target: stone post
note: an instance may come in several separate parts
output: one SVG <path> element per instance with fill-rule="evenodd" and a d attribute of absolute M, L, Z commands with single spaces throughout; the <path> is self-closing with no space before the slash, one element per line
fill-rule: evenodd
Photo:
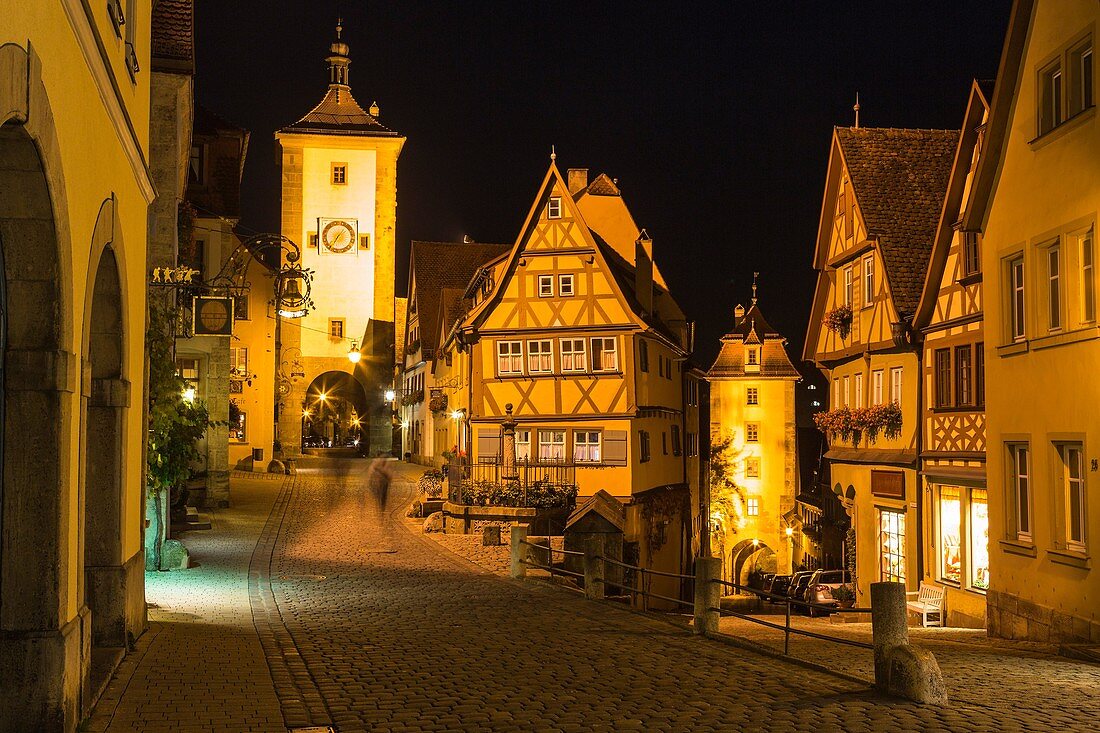
<path fill-rule="evenodd" d="M 605 577 L 604 571 L 605 565 L 602 555 L 604 544 L 601 537 L 589 537 L 586 542 L 583 563 L 585 597 L 591 600 L 602 600 L 605 595 L 604 585 Z"/>
<path fill-rule="evenodd" d="M 512 403 L 506 403 L 506 417 L 502 424 L 502 479 L 506 481 L 515 480 L 519 477 L 516 470 L 516 451 L 515 434 L 517 423 L 512 417 L 513 407 Z"/>
<path fill-rule="evenodd" d="M 908 634 L 905 587 L 903 583 L 891 582 L 877 582 L 870 585 L 872 626 L 872 636 L 874 651 L 875 681 L 876 687 L 886 690 L 889 675 L 888 654 L 891 649 L 908 644 Z"/>
<path fill-rule="evenodd" d="M 721 558 L 699 556 L 695 558 L 694 627 L 694 634 L 708 634 L 717 633 L 720 615 L 717 610 L 709 610 L 719 608 L 721 593 L 719 584 L 711 581 L 717 580 L 721 572 Z"/>
<path fill-rule="evenodd" d="M 510 573 L 512 578 L 519 579 L 525 578 L 526 572 L 526 565 L 525 563 L 527 546 L 523 543 L 527 540 L 528 529 L 527 525 L 516 524 L 511 527 L 510 542 Z"/>

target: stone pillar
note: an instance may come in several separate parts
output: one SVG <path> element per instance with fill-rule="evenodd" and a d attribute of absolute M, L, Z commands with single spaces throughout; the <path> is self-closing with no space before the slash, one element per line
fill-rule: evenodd
<path fill-rule="evenodd" d="M 872 626 L 876 686 L 886 690 L 888 675 L 888 653 L 892 648 L 908 644 L 908 634 L 905 587 L 902 583 L 890 582 L 877 582 L 870 585 Z"/>
<path fill-rule="evenodd" d="M 602 600 L 605 594 L 604 585 L 605 578 L 604 569 L 605 565 L 602 554 L 604 544 L 602 537 L 588 537 L 585 547 L 585 554 L 583 560 L 584 588 L 586 597 L 592 600 Z"/>
<path fill-rule="evenodd" d="M 527 539 L 528 529 L 528 525 L 520 525 L 518 524 L 511 527 L 510 542 L 510 555 L 511 559 L 510 568 L 511 577 L 517 579 L 521 579 L 525 578 L 526 572 L 526 565 L 524 561 L 526 559 L 527 547 L 524 543 Z"/>
<path fill-rule="evenodd" d="M 512 403 L 506 403 L 506 418 L 502 424 L 503 439 L 502 444 L 502 478 L 507 481 L 518 479 L 516 467 L 516 452 L 515 433 L 517 424 L 512 416 L 513 408 Z"/>
<path fill-rule="evenodd" d="M 715 610 L 719 607 L 721 595 L 719 583 L 711 582 L 721 577 L 721 558 L 709 557 L 696 557 L 695 562 L 694 623 L 694 634 L 710 634 L 718 632 L 719 613 Z"/>
<path fill-rule="evenodd" d="M 208 427 L 206 436 L 207 456 L 207 471 L 206 494 L 203 506 L 210 508 L 228 507 L 230 503 L 229 482 L 228 429 L 229 403 L 230 338 L 216 336 L 207 361 L 206 390 L 206 402 L 211 420 L 220 424 Z"/>

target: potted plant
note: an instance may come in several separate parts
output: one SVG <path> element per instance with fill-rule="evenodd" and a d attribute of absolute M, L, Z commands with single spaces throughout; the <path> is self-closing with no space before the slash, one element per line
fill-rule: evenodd
<path fill-rule="evenodd" d="M 853 317 L 852 307 L 847 304 L 842 304 L 824 313 L 822 324 L 830 330 L 836 332 L 843 340 L 849 335 Z"/>
<path fill-rule="evenodd" d="M 831 590 L 831 594 L 833 598 L 837 603 L 840 608 L 852 608 L 855 602 L 855 594 L 850 585 L 843 584 Z"/>

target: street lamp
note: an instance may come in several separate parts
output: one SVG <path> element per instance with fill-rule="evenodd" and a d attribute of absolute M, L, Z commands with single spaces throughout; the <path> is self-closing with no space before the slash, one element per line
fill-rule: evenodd
<path fill-rule="evenodd" d="M 353 364 L 358 364 L 362 357 L 357 341 L 352 340 L 351 347 L 347 355 L 349 361 Z"/>
<path fill-rule="evenodd" d="M 386 402 L 391 402 L 395 401 L 396 397 L 396 391 L 393 389 L 387 389 L 384 393 L 384 398 Z"/>
<path fill-rule="evenodd" d="M 182 396 L 183 400 L 190 404 L 193 403 L 196 397 L 196 391 L 195 387 L 191 386 L 187 386 L 182 392 Z"/>

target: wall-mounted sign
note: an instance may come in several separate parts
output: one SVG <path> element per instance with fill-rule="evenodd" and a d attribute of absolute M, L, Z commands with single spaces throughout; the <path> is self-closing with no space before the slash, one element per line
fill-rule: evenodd
<path fill-rule="evenodd" d="M 871 470 L 871 492 L 873 496 L 905 500 L 905 474 L 901 471 Z"/>
<path fill-rule="evenodd" d="M 194 284 L 194 280 L 195 276 L 200 274 L 200 271 L 189 267 L 182 266 L 173 268 L 163 267 L 154 268 L 151 275 L 150 284 L 155 285 L 165 285 L 170 286 Z"/>
<path fill-rule="evenodd" d="M 194 300 L 193 315 L 193 335 L 232 335 L 233 320 L 233 299 L 229 297 L 196 296 Z"/>

